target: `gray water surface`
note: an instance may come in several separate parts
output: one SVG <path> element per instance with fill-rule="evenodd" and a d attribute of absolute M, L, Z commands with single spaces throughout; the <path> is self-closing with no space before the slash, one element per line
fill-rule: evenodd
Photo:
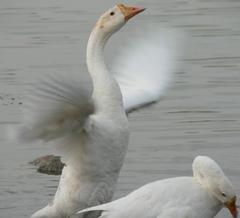
<path fill-rule="evenodd" d="M 194 157 L 199 154 L 209 155 L 219 163 L 235 186 L 240 197 L 240 168 L 240 64 L 240 1 L 236 0 L 135 0 L 129 1 L 125 0 L 126 3 L 147 7 L 149 9 L 128 24 L 128 28 L 145 23 L 152 23 L 172 27 L 186 32 L 186 40 L 180 51 L 182 57 L 174 81 L 165 96 L 158 104 L 131 114 L 129 118 L 131 126 L 131 137 L 129 145 L 129 151 L 118 182 L 115 198 L 125 195 L 134 189 L 153 180 L 185 175 L 191 175 L 191 164 Z M 59 177 L 38 174 L 32 166 L 28 165 L 28 161 L 45 154 L 53 153 L 54 149 L 50 147 L 31 145 L 19 145 L 5 141 L 4 130 L 7 124 L 19 123 L 22 92 L 25 82 L 24 78 L 29 77 L 32 73 L 68 71 L 81 70 L 84 64 L 85 56 L 86 41 L 93 25 L 100 14 L 108 8 L 112 7 L 117 1 L 109 0 L 102 1 L 62 0 L 0 0 L 0 140 L 1 144 L 0 157 L 0 218 L 29 217 L 33 212 L 47 204 L 55 192 Z M 221 218 L 230 217 L 229 213 L 224 210 L 216 217 Z"/>

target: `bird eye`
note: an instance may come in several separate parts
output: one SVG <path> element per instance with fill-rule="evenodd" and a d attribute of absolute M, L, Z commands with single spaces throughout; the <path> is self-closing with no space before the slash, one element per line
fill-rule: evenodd
<path fill-rule="evenodd" d="M 222 196 L 225 197 L 226 197 L 226 194 L 225 193 L 221 193 Z"/>
<path fill-rule="evenodd" d="M 115 13 L 116 12 L 111 12 L 110 14 L 112 17 Z"/>

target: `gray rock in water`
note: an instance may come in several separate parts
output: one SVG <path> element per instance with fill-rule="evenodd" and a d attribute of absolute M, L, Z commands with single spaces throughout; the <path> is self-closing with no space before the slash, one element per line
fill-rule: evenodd
<path fill-rule="evenodd" d="M 38 172 L 50 175 L 61 175 L 62 171 L 63 168 L 65 164 L 61 162 L 61 157 L 52 155 L 45 155 L 47 156 L 40 157 L 30 162 L 30 164 L 34 164 L 33 165 L 38 167 L 37 170 Z"/>

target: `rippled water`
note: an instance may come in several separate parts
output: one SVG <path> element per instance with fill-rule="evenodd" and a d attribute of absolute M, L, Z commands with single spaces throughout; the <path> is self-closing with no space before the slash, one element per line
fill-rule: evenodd
<path fill-rule="evenodd" d="M 162 25 L 184 30 L 186 34 L 185 44 L 182 48 L 182 57 L 180 66 L 177 70 L 175 80 L 165 97 L 158 104 L 134 113 L 130 115 L 131 131 L 131 136 L 128 154 L 120 176 L 115 198 L 119 197 L 148 182 L 158 179 L 191 174 L 191 164 L 194 157 L 199 154 L 206 154 L 218 161 L 235 186 L 240 196 L 240 168 L 240 109 L 240 2 L 236 0 L 175 0 L 171 1 L 157 0 L 136 1 L 130 1 L 134 5 L 140 5 L 149 8 L 144 14 L 128 24 L 129 28 L 142 22 Z M 53 153 L 52 148 L 12 144 L 5 141 L 3 130 L 6 124 L 19 122 L 19 109 L 21 105 L 21 91 L 24 84 L 24 79 L 33 73 L 81 70 L 84 61 L 85 44 L 92 26 L 97 18 L 103 11 L 116 3 L 112 0 L 98 2 L 91 0 L 86 1 L 72 0 L 67 1 L 59 0 L 20 0 L 0 0 L 0 139 L 1 143 L 0 164 L 0 218 L 27 217 L 33 212 L 45 205 L 55 192 L 59 177 L 38 174 L 32 166 L 28 165 L 28 161 L 45 154 Z M 231 217 L 226 211 L 222 211 L 217 217 Z"/>

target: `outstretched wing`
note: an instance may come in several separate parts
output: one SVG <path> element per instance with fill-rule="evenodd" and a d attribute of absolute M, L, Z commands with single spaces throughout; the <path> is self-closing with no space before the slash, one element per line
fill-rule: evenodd
<path fill-rule="evenodd" d="M 124 105 L 125 109 L 127 112 L 158 100 L 168 86 L 171 80 L 175 62 L 175 42 L 170 35 L 174 32 L 159 30 L 155 27 L 143 27 L 136 33 L 128 35 L 128 43 L 121 47 L 120 54 L 116 56 L 111 71 L 115 73 L 115 77 L 119 84 L 122 92 Z"/>
<path fill-rule="evenodd" d="M 49 75 L 42 75 L 38 78 L 35 78 L 26 91 L 26 96 L 23 107 L 23 123 L 17 131 L 18 139 L 26 141 L 33 140 L 42 140 L 47 141 L 59 138 L 65 137 L 76 132 L 80 132 L 89 116 L 94 110 L 94 106 L 91 100 L 92 88 L 92 84 L 89 76 L 83 74 L 70 72 L 65 74 L 62 73 Z"/>

